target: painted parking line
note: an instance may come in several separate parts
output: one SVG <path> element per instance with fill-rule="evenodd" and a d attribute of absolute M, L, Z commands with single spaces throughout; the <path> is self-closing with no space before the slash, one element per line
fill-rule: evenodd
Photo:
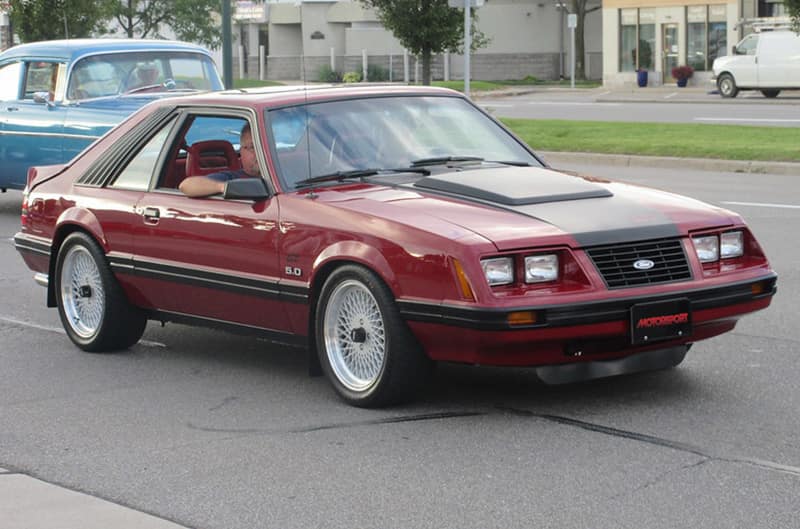
<path fill-rule="evenodd" d="M 789 209 L 800 209 L 800 205 L 781 204 L 767 203 L 737 202 L 739 201 L 724 201 L 720 204 L 733 205 L 743 206 L 762 207 L 772 208 Z"/>
<path fill-rule="evenodd" d="M 732 118 L 710 117 L 697 117 L 692 119 L 695 121 L 730 122 L 752 122 L 775 123 L 800 123 L 800 119 L 789 119 L 767 118 Z"/>
<path fill-rule="evenodd" d="M 554 106 L 558 105 L 569 106 L 593 106 L 591 105 L 607 107 L 614 106 L 621 106 L 623 103 L 610 103 L 599 101 L 582 102 L 574 101 L 530 101 L 523 104 L 528 105 L 543 105 Z"/>
<path fill-rule="evenodd" d="M 664 99 L 670 99 L 678 95 L 678 92 L 674 92 L 669 94 L 665 96 L 664 95 Z"/>
<path fill-rule="evenodd" d="M 20 326 L 51 332 L 62 334 L 67 334 L 62 328 L 43 325 L 32 322 L 21 320 L 4 316 L 0 316 L 0 322 L 5 322 L 14 325 Z M 158 342 L 146 340 L 140 340 L 137 344 L 149 347 L 158 347 L 163 348 L 167 347 L 165 344 Z"/>

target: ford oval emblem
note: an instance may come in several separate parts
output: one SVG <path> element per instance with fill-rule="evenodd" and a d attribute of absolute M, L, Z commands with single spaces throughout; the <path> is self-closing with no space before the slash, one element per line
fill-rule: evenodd
<path fill-rule="evenodd" d="M 654 267 L 655 263 L 651 260 L 647 259 L 641 259 L 633 262 L 633 267 L 638 270 L 648 270 Z"/>

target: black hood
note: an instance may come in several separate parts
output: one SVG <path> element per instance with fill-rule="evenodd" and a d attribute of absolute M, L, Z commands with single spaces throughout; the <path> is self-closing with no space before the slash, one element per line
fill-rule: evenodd
<path fill-rule="evenodd" d="M 678 236 L 679 231 L 671 219 L 652 203 L 626 192 L 614 193 L 611 186 L 585 178 L 562 173 L 550 169 L 529 167 L 484 167 L 430 175 L 411 184 L 417 192 L 448 196 L 512 212 L 542 221 L 572 235 L 581 246 L 589 246 Z"/>

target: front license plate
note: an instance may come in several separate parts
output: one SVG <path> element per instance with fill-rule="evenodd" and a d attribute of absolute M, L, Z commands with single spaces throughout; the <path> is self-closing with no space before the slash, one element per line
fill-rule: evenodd
<path fill-rule="evenodd" d="M 691 316 L 690 301 L 685 298 L 672 300 L 646 303 L 634 305 L 631 309 L 631 328 L 632 344 L 639 345 L 659 341 L 689 336 L 691 332 Z"/>

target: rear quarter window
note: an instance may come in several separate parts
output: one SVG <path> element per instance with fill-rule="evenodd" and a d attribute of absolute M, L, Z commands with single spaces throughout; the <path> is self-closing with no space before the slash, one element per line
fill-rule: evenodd
<path fill-rule="evenodd" d="M 14 62 L 0 66 L 0 101 L 7 100 L 15 100 L 18 98 L 19 84 L 21 68 L 21 62 Z"/>

